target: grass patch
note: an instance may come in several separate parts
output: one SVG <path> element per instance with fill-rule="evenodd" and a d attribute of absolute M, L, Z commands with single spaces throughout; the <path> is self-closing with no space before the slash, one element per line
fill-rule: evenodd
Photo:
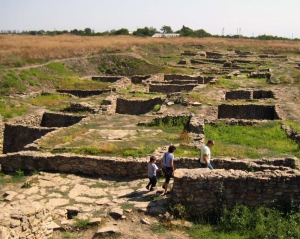
<path fill-rule="evenodd" d="M 134 204 L 127 203 L 123 203 L 120 205 L 123 210 L 132 210 L 134 206 Z"/>
<path fill-rule="evenodd" d="M 62 233 L 62 238 L 82 238 L 82 236 L 83 235 L 72 232 L 69 232 L 67 231 Z"/>
<path fill-rule="evenodd" d="M 54 94 L 50 94 L 48 95 L 42 95 L 35 98 L 28 99 L 27 102 L 28 102 L 34 105 L 43 106 L 50 110 L 61 110 L 68 106 L 69 104 L 68 100 L 72 99 L 71 97 L 64 95 Z"/>
<path fill-rule="evenodd" d="M 54 84 L 55 88 L 59 89 L 70 90 L 100 90 L 109 89 L 109 88 L 111 85 L 111 83 L 106 82 L 94 81 L 86 79 L 82 80 L 79 80 L 78 77 L 74 76 L 70 77 L 63 77 L 63 79 L 59 79 L 54 82 Z"/>
<path fill-rule="evenodd" d="M 90 186 L 90 188 L 106 188 L 110 186 L 109 184 L 96 182 L 96 183 Z"/>
<path fill-rule="evenodd" d="M 285 124 L 291 127 L 294 131 L 299 132 L 300 132 L 300 121 L 296 122 L 298 121 L 284 121 Z"/>
<path fill-rule="evenodd" d="M 28 109 L 26 105 L 21 103 L 17 105 L 6 102 L 0 101 L 0 114 L 4 119 L 11 118 L 17 115 L 17 116 L 21 116 L 22 114 L 28 110 Z"/>
<path fill-rule="evenodd" d="M 64 63 L 58 62 L 52 62 L 48 64 L 47 63 L 46 67 L 51 70 L 54 71 L 55 74 L 64 75 L 69 76 L 67 75 L 71 75 L 72 74 L 68 71 L 66 69 L 63 64 Z"/>
<path fill-rule="evenodd" d="M 205 125 L 205 135 L 206 139 L 211 138 L 215 140 L 216 144 L 211 150 L 214 156 L 233 156 L 239 158 L 253 158 L 283 155 L 290 155 L 294 156 L 298 149 L 297 143 L 287 137 L 279 122 L 268 122 L 250 126 L 243 126 L 235 125 L 231 126 L 222 124 L 214 126 L 210 125 Z"/>
<path fill-rule="evenodd" d="M 234 80 L 228 79 L 219 79 L 216 85 L 214 86 L 222 87 L 230 89 L 238 89 L 241 85 L 236 82 L 232 81 Z"/>
<path fill-rule="evenodd" d="M 85 230 L 91 227 L 90 222 L 90 220 L 88 219 L 82 219 L 74 218 L 76 227 L 82 230 Z"/>

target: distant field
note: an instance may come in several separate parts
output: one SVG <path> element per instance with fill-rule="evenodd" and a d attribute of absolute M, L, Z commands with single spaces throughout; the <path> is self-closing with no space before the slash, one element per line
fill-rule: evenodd
<path fill-rule="evenodd" d="M 86 37 L 71 35 L 47 36 L 10 35 L 2 35 L 0 38 L 0 65 L 8 65 L 21 66 L 28 63 L 38 63 L 53 59 L 59 59 L 80 56 L 84 56 L 93 53 L 118 50 L 123 51 L 133 46 L 140 46 L 150 44 L 159 44 L 170 43 L 179 45 L 190 44 L 201 44 L 218 47 L 219 46 L 224 46 L 230 48 L 244 50 L 250 50 L 255 49 L 263 52 L 267 50 L 273 53 L 281 53 L 285 52 L 285 54 L 299 52 L 300 46 L 300 42 L 286 41 L 265 41 L 245 39 L 204 38 L 176 38 L 170 39 L 158 38 L 146 38 L 130 36 L 94 36 Z"/>

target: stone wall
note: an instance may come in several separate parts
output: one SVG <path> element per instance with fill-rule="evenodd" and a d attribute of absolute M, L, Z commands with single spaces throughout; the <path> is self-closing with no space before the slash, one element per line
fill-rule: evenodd
<path fill-rule="evenodd" d="M 24 125 L 18 125 L 5 123 L 4 133 L 3 152 L 3 153 L 7 153 L 20 151 L 23 150 L 26 145 L 31 143 L 37 139 L 42 137 L 44 135 L 56 129 L 56 128 L 34 127 L 35 126 L 32 127 Z"/>
<path fill-rule="evenodd" d="M 62 93 L 66 93 L 80 97 L 86 97 L 95 95 L 99 95 L 104 93 L 112 91 L 110 89 L 106 89 L 104 90 L 57 90 L 57 92 Z"/>
<path fill-rule="evenodd" d="M 3 148 L 4 134 L 4 126 L 5 128 L 3 120 L 1 114 L 0 116 L 0 154 L 4 153 L 3 152 Z"/>
<path fill-rule="evenodd" d="M 179 80 L 183 81 L 186 80 L 197 80 L 199 82 L 203 82 L 203 77 L 201 76 L 197 76 L 181 75 L 177 75 L 173 74 L 171 75 L 164 75 L 164 81 L 168 81 Z"/>
<path fill-rule="evenodd" d="M 5 155 L 0 155 L 0 163 L 2 166 L 2 170 L 6 172 L 14 172 L 19 169 L 26 171 L 32 171 L 36 170 L 43 171 L 52 171 L 68 173 L 80 173 L 90 175 L 105 175 L 117 177 L 134 177 L 136 178 L 147 177 L 147 162 L 150 160 L 142 159 L 127 159 L 111 157 L 91 156 L 68 154 L 59 154 L 43 153 L 32 151 L 20 151 L 22 152 L 12 153 Z"/>
<path fill-rule="evenodd" d="M 244 171 L 219 169 L 214 170 L 204 169 L 181 169 L 175 171 L 172 196 L 172 200 L 177 203 L 183 203 L 188 201 L 194 212 L 214 210 L 224 206 L 228 208 L 242 204 L 252 207 L 256 207 L 264 205 L 269 206 L 273 205 L 274 200 L 291 202 L 292 201 L 297 204 L 300 203 L 300 172 L 297 170 L 290 170 L 286 171 L 274 170 L 275 171 L 267 170 L 253 173 Z"/>
<path fill-rule="evenodd" d="M 237 90 L 235 90 L 237 91 L 229 91 L 225 93 L 225 99 L 228 100 L 243 99 L 248 100 L 257 99 L 261 99 L 274 98 L 274 93 L 271 91 L 266 91 L 262 90 L 254 91 Z"/>
<path fill-rule="evenodd" d="M 103 175 L 119 177 L 133 177 L 138 178 L 147 177 L 147 162 L 150 160 L 145 158 L 136 159 L 99 156 L 92 156 L 69 154 L 58 154 L 44 153 L 33 151 L 22 151 L 14 153 L 10 153 L 6 155 L 0 155 L 0 163 L 4 172 L 14 172 L 19 169 L 26 171 L 32 171 L 36 170 L 43 171 L 52 171 L 68 173 L 81 173 L 89 175 Z M 278 170 L 283 171 L 287 171 L 293 168 L 299 168 L 298 158 L 287 158 L 285 159 L 253 160 L 212 159 L 212 163 L 215 169 L 222 168 L 227 170 L 236 169 L 247 171 Z M 195 169 L 199 168 L 198 158 L 175 158 L 174 164 L 176 169 Z M 157 161 L 157 165 L 160 165 L 160 159 L 158 156 Z"/>
<path fill-rule="evenodd" d="M 198 85 L 196 84 L 150 84 L 149 87 L 149 92 L 169 93 L 180 92 L 185 91 L 189 91 L 194 90 L 192 89 Z"/>
<path fill-rule="evenodd" d="M 218 106 L 218 118 L 225 118 L 246 119 L 263 119 L 274 120 L 279 119 L 275 106 L 267 105 L 229 105 L 223 104 Z"/>
<path fill-rule="evenodd" d="M 251 171 L 276 170 L 287 170 L 291 168 L 296 169 L 300 168 L 299 160 L 296 158 L 274 159 L 266 159 L 252 160 L 248 159 L 236 160 L 229 159 L 223 158 L 225 159 L 212 159 L 212 164 L 215 169 L 220 169 L 231 170 L 229 169 L 238 170 Z M 180 169 L 184 168 L 189 169 L 196 169 L 200 167 L 198 160 L 198 158 L 175 158 L 174 164 L 176 169 Z M 175 154 L 176 157 L 176 151 Z M 159 158 L 158 161 L 159 163 Z"/>
<path fill-rule="evenodd" d="M 225 99 L 227 100 L 244 99 L 248 100 L 251 99 L 252 94 L 251 94 L 252 92 L 251 91 L 237 90 L 235 91 L 229 91 L 225 93 Z"/>
<path fill-rule="evenodd" d="M 42 119 L 41 124 L 40 126 L 45 127 L 67 127 L 77 123 L 87 116 L 78 116 L 69 114 L 65 114 L 49 112 L 45 112 Z"/>
<path fill-rule="evenodd" d="M 94 76 L 93 75 L 92 80 L 97 81 L 104 82 L 108 82 L 112 83 L 117 81 L 121 79 L 123 77 L 121 76 Z"/>
<path fill-rule="evenodd" d="M 147 113 L 153 110 L 154 106 L 158 104 L 162 105 L 163 101 L 161 98 L 157 98 L 146 100 L 130 100 L 119 98 L 117 100 L 116 113 L 123 114 L 138 115 Z"/>
<path fill-rule="evenodd" d="M 135 75 L 137 76 L 132 76 L 131 78 L 131 82 L 135 84 L 139 84 L 143 82 L 143 81 L 148 79 L 152 76 L 151 75 L 141 76 Z"/>
<path fill-rule="evenodd" d="M 51 215 L 51 210 L 43 206 L 36 202 L 31 202 L 27 200 L 19 200 L 12 203 L 8 202 L 6 206 L 1 209 L 0 220 L 0 239 L 21 238 L 33 238 L 39 238 L 43 239 L 52 238 L 53 231 L 53 227 L 54 227 Z"/>
<path fill-rule="evenodd" d="M 270 98 L 274 98 L 274 93 L 272 91 L 268 91 L 260 90 L 258 91 L 253 91 L 253 99 L 261 99 Z"/>

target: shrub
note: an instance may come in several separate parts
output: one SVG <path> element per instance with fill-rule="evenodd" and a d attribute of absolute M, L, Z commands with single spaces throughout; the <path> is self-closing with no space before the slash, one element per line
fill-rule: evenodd
<path fill-rule="evenodd" d="M 161 106 L 161 105 L 158 104 L 154 106 L 153 110 L 154 112 L 158 112 L 160 110 Z"/>

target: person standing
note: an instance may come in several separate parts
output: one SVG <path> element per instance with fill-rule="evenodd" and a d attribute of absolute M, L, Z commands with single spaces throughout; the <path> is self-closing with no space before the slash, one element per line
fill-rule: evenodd
<path fill-rule="evenodd" d="M 156 163 L 156 158 L 153 156 L 150 157 L 150 162 L 148 164 L 148 174 L 149 182 L 147 186 L 145 187 L 149 190 L 153 192 L 156 185 L 157 181 L 156 172 L 160 170 L 155 163 Z"/>
<path fill-rule="evenodd" d="M 166 153 L 164 153 L 161 163 L 164 172 L 165 180 L 164 185 L 162 186 L 164 190 L 163 195 L 166 195 L 167 193 L 168 187 L 170 180 L 171 177 L 174 173 L 175 168 L 174 167 L 174 152 L 176 149 L 176 147 L 172 145 L 170 147 L 169 145 L 168 152 Z"/>
<path fill-rule="evenodd" d="M 206 145 L 203 145 L 200 150 L 200 163 L 202 168 L 208 168 L 212 170 L 213 170 L 213 168 L 210 162 L 211 157 L 211 153 L 210 149 L 214 144 L 214 140 L 210 139 L 209 139 Z"/>

